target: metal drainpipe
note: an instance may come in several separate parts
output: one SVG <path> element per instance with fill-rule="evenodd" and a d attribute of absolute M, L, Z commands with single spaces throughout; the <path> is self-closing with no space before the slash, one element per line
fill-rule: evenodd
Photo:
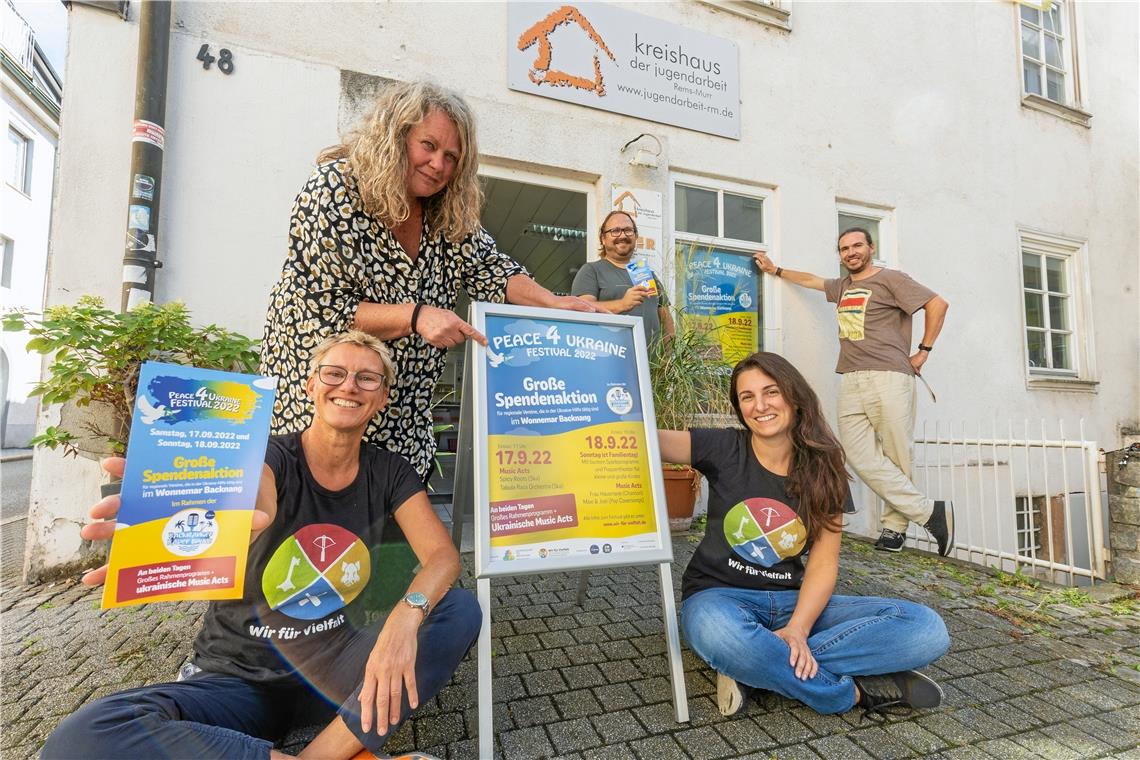
<path fill-rule="evenodd" d="M 165 117 L 171 7 L 170 0 L 144 0 L 140 5 L 139 49 L 137 66 L 135 107 L 133 126 L 128 219 L 123 267 L 121 310 L 126 311 L 138 304 L 154 301 L 155 270 L 162 266 L 157 257 L 157 245 L 165 132 Z"/>

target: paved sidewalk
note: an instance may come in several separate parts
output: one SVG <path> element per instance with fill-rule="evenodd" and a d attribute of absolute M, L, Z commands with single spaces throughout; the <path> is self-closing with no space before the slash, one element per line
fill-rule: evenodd
<path fill-rule="evenodd" d="M 945 687 L 948 701 L 941 709 L 892 718 L 883 726 L 860 721 L 860 711 L 822 717 L 791 701 L 767 694 L 730 720 L 720 716 L 715 707 L 715 675 L 686 650 L 685 665 L 691 724 L 674 723 L 655 569 L 645 568 L 592 573 L 586 608 L 576 607 L 577 574 L 565 573 L 496 581 L 493 619 L 497 746 L 504 759 L 549 757 L 660 760 L 667 758 L 1059 758 L 1140 758 L 1140 604 L 1133 589 L 1099 585 L 1092 595 L 1043 586 L 915 552 L 885 556 L 850 538 L 844 540 L 839 593 L 903 596 L 938 608 L 951 630 L 952 650 L 927 671 Z M 52 726 L 83 702 L 107 693 L 171 677 L 185 657 L 204 608 L 202 604 L 160 604 L 105 612 L 98 609 L 98 592 L 71 583 L 2 589 L 2 757 L 33 757 Z M 473 651 L 449 685 L 391 740 L 389 752 L 415 747 L 446 758 L 476 758 L 476 669 Z M 683 535 L 674 538 L 677 583 L 698 537 Z M 307 732 L 295 732 L 284 748 L 297 752 Z M 469 554 L 462 584 L 473 589 Z"/>

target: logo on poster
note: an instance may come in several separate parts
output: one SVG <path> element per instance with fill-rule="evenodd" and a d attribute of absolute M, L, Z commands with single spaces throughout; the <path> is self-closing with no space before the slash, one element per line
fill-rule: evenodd
<path fill-rule="evenodd" d="M 622 386 L 615 386 L 608 391 L 606 395 L 606 401 L 609 408 L 614 414 L 621 415 L 629 413 L 633 406 L 633 396 Z"/>
<path fill-rule="evenodd" d="M 168 550 L 176 555 L 188 557 L 200 554 L 212 546 L 218 535 L 218 528 L 213 510 L 204 511 L 193 509 L 179 511 L 169 519 L 163 531 L 163 543 Z"/>

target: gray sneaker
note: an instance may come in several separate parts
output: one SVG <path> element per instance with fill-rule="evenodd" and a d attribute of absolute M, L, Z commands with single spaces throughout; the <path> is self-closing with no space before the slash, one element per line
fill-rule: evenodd
<path fill-rule="evenodd" d="M 874 544 L 875 550 L 894 552 L 900 552 L 905 542 L 905 533 L 897 532 L 890 529 L 883 529 L 879 537 Z"/>
<path fill-rule="evenodd" d="M 886 721 L 886 715 L 902 710 L 917 708 L 932 708 L 940 705 L 944 696 L 943 691 L 937 683 L 923 674 L 912 670 L 908 670 L 879 676 L 858 676 L 854 679 L 860 691 L 860 697 L 857 705 L 864 710 L 861 720 L 870 719 L 877 722 Z"/>

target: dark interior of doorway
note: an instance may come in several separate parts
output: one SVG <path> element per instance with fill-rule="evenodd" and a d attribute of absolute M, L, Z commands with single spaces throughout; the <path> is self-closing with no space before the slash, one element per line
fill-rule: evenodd
<path fill-rule="evenodd" d="M 498 250 L 507 254 L 524 266 L 539 284 L 558 294 L 569 294 L 574 276 L 587 258 L 588 247 L 593 237 L 587 229 L 587 197 L 585 193 L 485 176 L 482 180 L 485 197 L 481 223 L 495 240 Z M 436 390 L 433 414 L 437 427 L 443 425 L 451 428 L 437 432 L 439 451 L 446 454 L 456 451 L 464 354 L 462 345 L 449 351 L 446 367 Z M 445 456 L 439 459 L 442 471 L 434 474 L 430 482 L 429 495 L 437 510 L 446 511 L 449 520 L 455 457 Z M 462 318 L 467 319 L 469 302 L 462 291 L 455 310 Z"/>

